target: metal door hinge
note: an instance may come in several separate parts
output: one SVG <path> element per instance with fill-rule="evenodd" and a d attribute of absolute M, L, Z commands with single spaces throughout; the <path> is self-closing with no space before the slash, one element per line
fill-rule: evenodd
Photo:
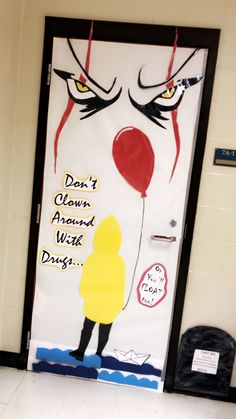
<path fill-rule="evenodd" d="M 187 234 L 187 224 L 185 224 L 184 233 L 184 240 L 186 238 Z"/>
<path fill-rule="evenodd" d="M 30 343 L 31 332 L 29 331 L 27 331 L 27 337 L 26 348 L 28 351 Z"/>
<path fill-rule="evenodd" d="M 52 66 L 50 62 L 48 65 L 47 83 L 47 86 L 50 86 L 51 80 L 51 76 Z"/>
<path fill-rule="evenodd" d="M 37 205 L 36 223 L 37 224 L 39 224 L 40 220 L 41 210 L 41 205 L 39 202 Z"/>

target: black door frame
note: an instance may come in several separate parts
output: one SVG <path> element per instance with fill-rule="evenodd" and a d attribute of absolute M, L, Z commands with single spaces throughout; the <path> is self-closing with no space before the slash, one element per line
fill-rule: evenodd
<path fill-rule="evenodd" d="M 22 333 L 20 353 L 0 351 L 0 364 L 21 369 L 25 369 L 27 365 L 29 339 L 30 335 L 34 294 L 36 258 L 39 229 L 39 216 L 41 201 L 43 180 L 44 160 L 46 144 L 47 116 L 49 98 L 51 61 L 54 37 L 78 37 L 87 39 L 92 20 L 86 20 L 52 17 L 45 17 L 45 31 L 39 107 L 35 165 L 32 202 L 29 243 Z M 194 224 L 204 151 L 206 139 L 212 93 L 220 33 L 220 29 L 213 29 L 178 27 L 178 46 L 185 46 L 193 48 L 208 48 L 207 63 L 195 150 L 185 223 L 187 228 L 182 247 L 173 315 L 172 327 L 171 331 L 164 389 L 169 392 L 174 391 L 174 380 L 176 360 L 184 301 Z M 172 45 L 176 28 L 172 26 L 167 26 L 99 21 L 94 21 L 94 29 L 93 40 L 107 40 L 117 42 L 146 43 L 155 45 L 157 38 L 160 45 Z M 229 398 L 236 400 L 233 388 Z"/>

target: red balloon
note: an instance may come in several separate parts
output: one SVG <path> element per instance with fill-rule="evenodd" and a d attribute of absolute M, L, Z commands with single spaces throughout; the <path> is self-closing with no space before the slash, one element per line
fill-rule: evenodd
<path fill-rule="evenodd" d="M 125 178 L 128 183 L 141 193 L 141 197 L 146 197 L 146 191 L 150 183 L 152 177 L 154 166 L 154 153 L 150 142 L 147 136 L 140 130 L 131 126 L 120 129 L 114 139 L 112 152 L 115 163 L 121 175 Z"/>

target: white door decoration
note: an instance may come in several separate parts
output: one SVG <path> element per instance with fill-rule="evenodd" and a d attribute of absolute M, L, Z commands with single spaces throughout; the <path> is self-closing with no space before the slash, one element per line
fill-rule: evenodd
<path fill-rule="evenodd" d="M 206 49 L 178 48 L 178 32 L 172 47 L 155 45 L 128 44 L 93 40 L 93 24 L 87 39 L 54 38 L 53 49 L 42 204 L 38 250 L 32 331 L 30 344 L 29 369 L 62 374 L 127 385 L 134 385 L 161 391 L 163 384 L 163 368 L 166 358 L 179 257 L 183 235 L 186 204 L 205 69 Z"/>

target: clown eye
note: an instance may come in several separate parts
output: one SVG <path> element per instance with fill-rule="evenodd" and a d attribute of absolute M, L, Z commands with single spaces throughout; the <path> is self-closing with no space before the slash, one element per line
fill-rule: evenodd
<path fill-rule="evenodd" d="M 198 83 L 203 77 L 196 77 L 192 78 L 178 80 L 176 85 L 166 89 L 155 97 L 149 102 L 145 104 L 141 104 L 136 102 L 131 95 L 129 90 L 129 97 L 132 105 L 153 122 L 163 128 L 166 128 L 158 121 L 165 121 L 169 119 L 162 114 L 164 114 L 173 111 L 178 108 L 181 102 L 185 92 L 188 88 Z"/>
<path fill-rule="evenodd" d="M 67 84 L 69 93 L 75 101 L 79 100 L 83 100 L 93 98 L 97 96 L 87 85 L 79 81 L 72 78 L 68 78 L 67 80 Z"/>
<path fill-rule="evenodd" d="M 80 112 L 86 114 L 80 119 L 84 119 L 88 117 L 110 105 L 116 101 L 121 94 L 121 88 L 117 95 L 110 99 L 103 99 L 85 84 L 79 81 L 72 78 L 68 78 L 67 81 L 68 91 L 71 98 L 79 105 L 81 105 Z"/>
<path fill-rule="evenodd" d="M 166 112 L 173 110 L 177 107 L 178 107 L 185 91 L 185 87 L 183 86 L 182 81 L 181 82 L 175 85 L 164 91 L 154 98 L 153 101 L 154 102 L 160 106 L 160 110 Z"/>
<path fill-rule="evenodd" d="M 76 86 L 78 91 L 82 93 L 90 91 L 89 90 L 89 89 L 85 84 L 78 81 L 76 81 Z"/>
<path fill-rule="evenodd" d="M 68 92 L 69 96 L 75 103 L 79 105 L 79 112 L 85 115 L 79 119 L 85 119 L 107 107 L 113 104 L 119 97 L 121 93 L 122 87 L 113 97 L 109 96 L 110 92 L 111 92 L 116 81 L 116 77 L 114 80 L 112 85 L 110 89 L 106 91 L 105 89 L 100 86 L 88 76 L 88 81 L 89 85 L 95 85 L 94 90 L 88 86 L 83 82 L 79 80 L 74 78 L 74 74 L 63 71 L 62 70 L 54 69 L 55 73 L 66 82 Z M 102 95 L 101 96 L 96 92 L 97 90 L 101 91 Z"/>
<path fill-rule="evenodd" d="M 167 90 L 161 94 L 161 97 L 165 99 L 169 99 L 172 98 L 175 93 L 176 89 L 176 87 L 172 87 L 172 88 Z"/>

